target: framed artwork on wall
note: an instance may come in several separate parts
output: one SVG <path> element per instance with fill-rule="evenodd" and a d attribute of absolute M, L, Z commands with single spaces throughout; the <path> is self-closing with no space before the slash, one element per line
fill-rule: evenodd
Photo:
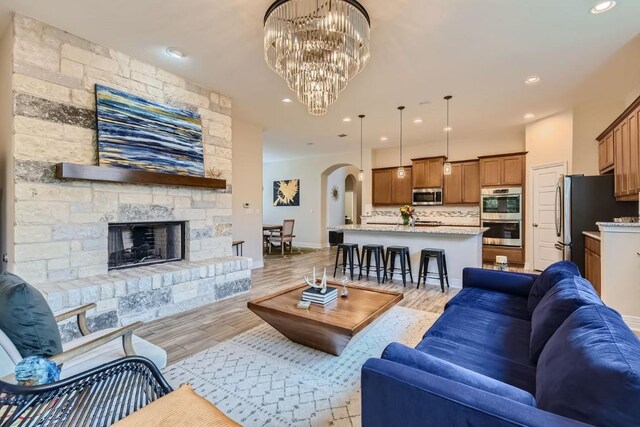
<path fill-rule="evenodd" d="M 273 204 L 275 207 L 282 206 L 300 206 L 300 179 L 293 179 L 291 180 L 286 180 L 274 181 L 273 186 Z"/>
<path fill-rule="evenodd" d="M 96 109 L 99 164 L 103 166 L 194 176 L 205 176 L 204 165 L 201 116 L 191 111 L 158 103 L 108 87 L 96 84 Z"/>

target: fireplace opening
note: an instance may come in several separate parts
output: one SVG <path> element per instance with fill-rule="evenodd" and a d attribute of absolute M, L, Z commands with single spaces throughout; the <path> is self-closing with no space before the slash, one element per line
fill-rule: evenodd
<path fill-rule="evenodd" d="M 157 222 L 155 223 L 129 223 L 109 224 L 108 231 L 108 269 L 113 270 L 183 260 L 185 249 L 185 222 Z"/>

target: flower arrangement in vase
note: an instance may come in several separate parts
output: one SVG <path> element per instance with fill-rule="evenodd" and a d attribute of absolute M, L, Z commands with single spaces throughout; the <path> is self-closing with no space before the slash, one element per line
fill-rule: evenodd
<path fill-rule="evenodd" d="M 405 205 L 400 208 L 400 214 L 402 218 L 403 222 L 403 225 L 407 226 L 410 222 L 410 220 L 413 216 L 415 212 L 415 208 L 409 205 Z"/>

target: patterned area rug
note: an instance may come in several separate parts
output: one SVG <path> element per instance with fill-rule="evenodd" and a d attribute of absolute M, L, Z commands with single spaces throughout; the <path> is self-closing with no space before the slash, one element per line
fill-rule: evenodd
<path fill-rule="evenodd" d="M 169 367 L 164 370 L 164 375 L 173 387 L 186 382 L 191 383 L 198 393 L 212 402 L 227 415 L 245 426 L 360 426 L 360 368 L 368 358 L 380 356 L 384 348 L 391 342 L 400 342 L 413 347 L 421 340 L 423 334 L 437 318 L 437 314 L 395 306 L 371 328 L 349 345 L 339 357 L 334 356 L 293 343 L 266 324 L 257 327 Z"/>

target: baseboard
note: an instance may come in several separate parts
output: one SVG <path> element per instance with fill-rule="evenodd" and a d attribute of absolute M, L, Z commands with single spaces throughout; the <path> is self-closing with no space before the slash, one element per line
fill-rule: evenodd
<path fill-rule="evenodd" d="M 294 240 L 293 245 L 295 247 L 308 248 L 317 249 L 321 249 L 323 248 L 321 244 L 317 243 L 302 242 L 300 241 Z"/>
<path fill-rule="evenodd" d="M 259 269 L 264 267 L 264 260 L 262 259 L 260 260 L 254 260 L 252 266 L 252 270 Z"/>
<path fill-rule="evenodd" d="M 630 316 L 622 315 L 623 319 L 627 325 L 628 325 L 631 330 L 637 333 L 640 333 L 640 317 L 634 316 Z"/>

